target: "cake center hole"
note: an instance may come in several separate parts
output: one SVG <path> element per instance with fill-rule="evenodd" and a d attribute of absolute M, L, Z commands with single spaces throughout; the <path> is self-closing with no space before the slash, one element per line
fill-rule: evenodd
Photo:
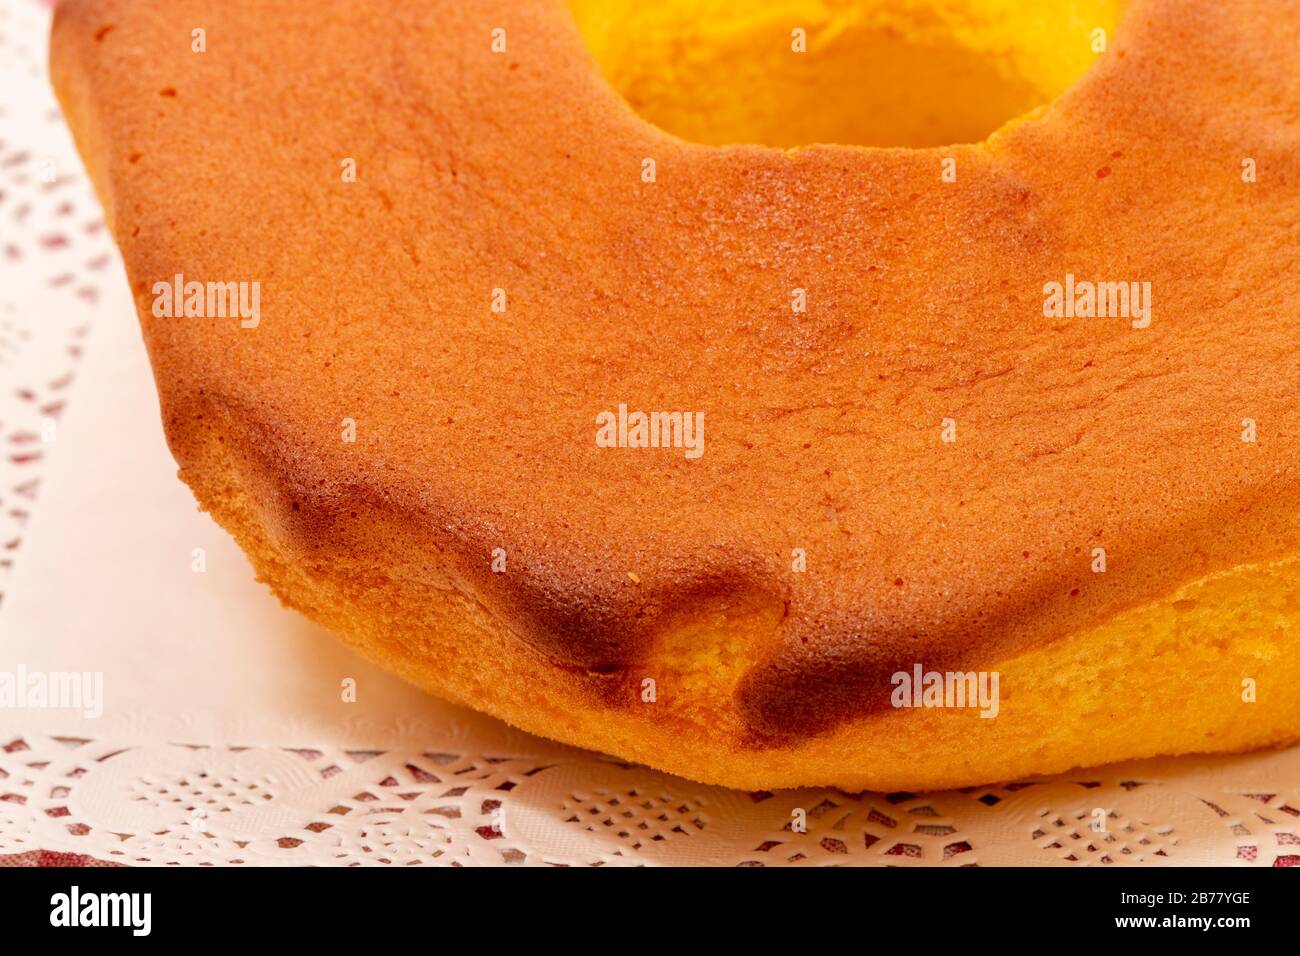
<path fill-rule="evenodd" d="M 980 142 L 1003 124 L 1052 101 L 1089 68 L 1112 37 L 1120 0 L 671 0 L 569 0 L 579 28 L 610 83 L 644 119 L 681 138 L 702 144 L 754 143 L 786 148 L 818 143 L 914 147 Z"/>

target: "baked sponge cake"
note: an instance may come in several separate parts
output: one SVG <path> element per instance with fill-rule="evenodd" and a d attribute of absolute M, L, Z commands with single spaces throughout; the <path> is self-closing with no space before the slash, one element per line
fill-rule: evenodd
<path fill-rule="evenodd" d="M 987 0 L 920 0 L 720 5 L 502 0 L 346 3 L 287 0 L 68 0 L 56 12 L 52 78 L 123 253 L 180 475 L 283 601 L 329 627 L 360 652 L 434 693 L 537 733 L 709 782 L 756 789 L 812 784 L 889 790 L 957 786 L 1147 755 L 1242 750 L 1300 737 L 1300 231 L 1300 6 L 1256 0 L 1151 0 L 1033 5 Z M 898 62 L 936 85 L 924 109 L 883 111 L 878 142 L 834 81 L 853 59 L 842 43 L 859 43 L 859 63 Z M 964 82 L 1024 114 L 967 121 Z M 781 108 L 806 125 L 774 144 Z M 815 145 L 824 127 L 856 141 Z M 935 72 L 908 60 L 913 39 Z"/>

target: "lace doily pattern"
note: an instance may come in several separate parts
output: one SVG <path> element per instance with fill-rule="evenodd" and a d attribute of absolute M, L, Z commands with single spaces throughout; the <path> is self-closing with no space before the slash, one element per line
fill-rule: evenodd
<path fill-rule="evenodd" d="M 28 736 L 11 739 L 0 749 L 0 857 L 51 851 L 124 864 L 243 865 L 302 863 L 351 866 L 506 865 L 968 866 L 1026 864 L 1067 866 L 1218 865 L 1277 867 L 1300 865 L 1300 786 L 1248 793 L 1211 768 L 1175 783 L 1092 771 L 1050 780 L 927 794 L 848 794 L 830 789 L 747 793 L 712 787 L 579 753 L 568 759 L 430 751 L 172 745 L 140 747 L 95 740 Z"/>
<path fill-rule="evenodd" d="M 57 434 L 57 425 L 100 295 L 100 284 L 118 263 L 93 190 L 83 171 L 46 77 L 46 46 L 49 24 L 48 6 L 29 0 L 0 1 L 0 594 L 1 598 L 36 499 L 46 450 Z"/>

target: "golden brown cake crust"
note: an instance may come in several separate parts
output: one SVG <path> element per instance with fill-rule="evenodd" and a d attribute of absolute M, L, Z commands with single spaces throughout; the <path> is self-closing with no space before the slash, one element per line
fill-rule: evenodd
<path fill-rule="evenodd" d="M 425 686 L 543 732 L 643 758 L 632 730 L 617 740 L 515 711 L 495 692 L 419 673 L 402 602 L 452 596 L 460 617 L 436 619 L 449 641 L 501 639 L 500 681 L 534 682 L 592 717 L 637 709 L 640 681 L 658 667 L 684 681 L 682 659 L 722 654 L 717 746 L 771 752 L 882 712 L 895 670 L 989 666 L 1035 653 L 1219 571 L 1300 553 L 1300 369 L 1295 350 L 1300 284 L 1300 7 L 1252 1 L 1132 0 L 1109 54 L 1049 110 L 978 145 L 929 150 L 694 146 L 645 125 L 605 83 L 562 3 L 539 0 L 380 2 L 70 0 L 58 9 L 53 36 L 53 78 L 122 248 L 160 393 L 169 446 L 201 503 L 232 529 L 278 592 Z M 1118 319 L 1045 319 L 1042 285 L 1068 275 L 1151 282 L 1155 317 L 1145 330 Z M 597 448 L 595 415 L 618 407 L 704 411 L 706 453 Z M 154 317 L 151 286 L 174 276 L 261 283 L 261 323 Z M 491 29 L 508 29 L 508 55 L 489 52 Z M 942 158 L 956 158 L 959 181 L 940 185 Z M 206 29 L 207 53 L 190 52 L 191 27 Z M 1259 442 L 1240 441 L 1242 418 L 1259 422 Z M 793 288 L 807 289 L 807 313 L 790 312 Z M 1257 160 L 1259 182 L 1241 182 L 1244 156 Z M 340 181 L 342 159 L 356 159 L 358 182 Z M 808 572 L 791 572 L 792 549 L 806 551 Z M 495 288 L 509 297 L 505 315 L 489 310 Z M 1107 573 L 1089 567 L 1096 547 L 1107 550 Z M 686 708 L 679 718 L 697 729 L 706 710 Z M 508 572 L 492 573 L 494 548 L 506 551 Z M 344 418 L 356 422 L 356 442 L 339 440 Z M 956 421 L 958 441 L 940 440 L 943 420 Z M 656 182 L 641 181 L 644 158 L 656 160 Z"/>

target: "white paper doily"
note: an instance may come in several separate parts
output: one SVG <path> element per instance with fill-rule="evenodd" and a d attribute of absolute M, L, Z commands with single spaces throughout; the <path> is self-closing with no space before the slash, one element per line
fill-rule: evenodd
<path fill-rule="evenodd" d="M 50 850 L 128 864 L 541 865 L 649 864 L 955 866 L 1022 864 L 1055 866 L 1300 865 L 1300 749 L 1234 757 L 1168 759 L 1082 771 L 1048 779 L 930 794 L 849 794 L 825 789 L 752 794 L 705 786 L 527 736 L 488 718 L 431 700 L 359 661 L 262 590 L 231 541 L 194 508 L 163 447 L 152 387 L 120 265 L 45 78 L 49 10 L 37 0 L 0 0 L 0 593 L 0 667 L 104 672 L 108 705 L 102 720 L 56 711 L 0 710 L 0 857 Z M 334 691 L 344 676 L 358 681 L 360 702 L 345 709 Z M 204 547 L 209 569 L 200 579 L 188 567 L 193 547 Z"/>
<path fill-rule="evenodd" d="M 470 735 L 452 750 L 311 748 L 145 745 L 40 736 L 15 738 L 0 750 L 0 854 L 46 848 L 130 864 L 284 865 L 690 865 L 1043 866 L 1300 865 L 1300 787 L 1277 788 L 1278 777 L 1295 776 L 1290 753 L 1214 760 L 1149 762 L 1024 783 L 931 794 L 847 794 L 830 789 L 750 794 L 707 786 L 574 752 L 544 758 L 484 753 Z M 1105 820 L 1105 833 L 1092 829 L 1099 809 Z M 795 815 L 806 820 L 806 832 L 795 832 Z"/>

